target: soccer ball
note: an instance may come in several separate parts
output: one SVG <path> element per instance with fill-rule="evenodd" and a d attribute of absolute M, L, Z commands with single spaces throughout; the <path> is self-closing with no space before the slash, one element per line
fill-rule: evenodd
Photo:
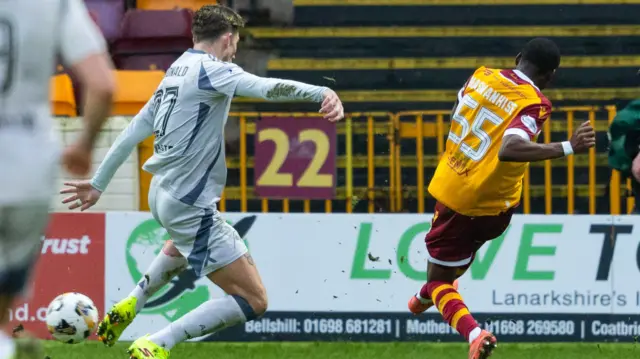
<path fill-rule="evenodd" d="M 98 311 L 92 300 L 83 294 L 77 293 L 65 293 L 56 297 L 47 308 L 46 323 L 49 331 L 54 339 L 69 344 L 73 344 L 82 342 L 90 336 L 98 322 Z"/>

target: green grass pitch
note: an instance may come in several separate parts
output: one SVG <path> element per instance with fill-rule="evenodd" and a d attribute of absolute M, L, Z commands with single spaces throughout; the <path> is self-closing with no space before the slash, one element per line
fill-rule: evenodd
<path fill-rule="evenodd" d="M 418 343 L 358 343 L 336 342 L 334 343 L 188 343 L 177 346 L 171 353 L 171 359 L 314 359 L 415 359 L 419 358 L 438 359 L 467 359 L 467 345 L 461 344 Z M 500 344 L 491 359 L 587 359 L 591 358 L 606 359 L 640 358 L 640 344 Z M 68 345 L 51 342 L 46 342 L 46 355 L 53 359 L 127 359 L 126 349 L 128 345 L 123 343 L 107 349 L 100 343 L 93 342 L 74 345 Z"/>

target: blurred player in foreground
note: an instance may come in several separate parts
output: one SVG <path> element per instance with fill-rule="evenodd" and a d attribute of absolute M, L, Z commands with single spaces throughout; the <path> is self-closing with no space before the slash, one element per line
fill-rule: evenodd
<path fill-rule="evenodd" d="M 81 0 L 49 0 L 36 2 L 12 0 L 0 2 L 0 170 L 0 324 L 7 324 L 8 310 L 16 297 L 23 291 L 32 266 L 39 253 L 41 241 L 49 216 L 48 211 L 60 158 L 58 143 L 54 139 L 49 98 L 50 80 L 56 66 L 57 54 L 61 55 L 65 65 L 76 74 L 86 90 L 85 127 L 78 140 L 63 153 L 62 160 L 67 170 L 74 175 L 83 176 L 89 173 L 93 146 L 97 135 L 110 110 L 111 100 L 114 90 L 114 81 L 104 39 L 95 25 Z M 3 332 L 0 336 L 0 359 L 11 358 L 16 354 L 15 345 Z"/>
<path fill-rule="evenodd" d="M 470 342 L 469 359 L 487 358 L 498 343 L 493 334 L 481 329 L 470 313 L 457 290 L 457 279 L 469 268 L 478 249 L 485 243 L 501 235 L 506 229 L 521 196 L 524 173 L 530 162 L 554 159 L 585 151 L 595 145 L 595 134 L 588 122 L 581 125 L 570 141 L 546 144 L 535 143 L 543 125 L 551 114 L 551 103 L 541 92 L 550 82 L 560 63 L 560 54 L 556 45 L 548 39 L 539 38 L 529 41 L 517 56 L 515 70 L 505 70 L 482 67 L 475 72 L 459 92 L 452 116 L 452 122 L 445 151 L 428 189 L 437 201 L 430 231 L 426 237 L 428 259 L 427 282 L 409 302 L 409 310 L 417 315 L 435 305 L 448 323 Z"/>
<path fill-rule="evenodd" d="M 272 100 L 304 100 L 322 103 L 320 111 L 326 120 L 337 121 L 343 117 L 343 106 L 336 93 L 329 89 L 292 81 L 253 76 L 232 63 L 239 39 L 239 29 L 244 26 L 244 20 L 231 9 L 217 5 L 207 5 L 196 11 L 193 21 L 194 48 L 186 51 L 167 71 L 155 94 L 116 140 L 91 181 L 74 183 L 62 193 L 73 193 L 63 203 L 72 203 L 71 208 L 87 209 L 95 204 L 118 168 L 138 144 L 151 135 L 155 135 L 154 154 L 144 165 L 144 169 L 154 174 L 149 191 L 149 205 L 154 218 L 167 230 L 171 237 L 131 294 L 113 307 L 99 326 L 98 335 L 105 345 L 112 346 L 150 297 L 188 266 L 200 277 L 206 276 L 229 295 L 208 301 L 155 334 L 137 339 L 129 349 L 131 358 L 167 358 L 172 347 L 180 342 L 252 320 L 264 313 L 267 307 L 267 296 L 254 262 L 238 233 L 221 216 L 216 207 L 225 185 L 227 173 L 223 132 L 232 99 L 235 95 Z"/>

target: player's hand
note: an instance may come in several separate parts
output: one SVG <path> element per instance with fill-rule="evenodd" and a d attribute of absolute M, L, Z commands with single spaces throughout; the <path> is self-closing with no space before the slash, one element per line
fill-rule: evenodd
<path fill-rule="evenodd" d="M 59 194 L 72 194 L 61 201 L 64 204 L 69 204 L 68 209 L 73 210 L 78 208 L 82 211 L 89 209 L 97 203 L 102 193 L 91 185 L 90 181 L 86 180 L 85 181 L 67 182 L 63 184 L 68 187 L 61 190 Z"/>
<path fill-rule="evenodd" d="M 574 153 L 582 153 L 595 146 L 595 131 L 588 120 L 579 126 L 570 140 L 571 145 L 573 149 Z"/>
<path fill-rule="evenodd" d="M 324 99 L 319 113 L 325 114 L 323 118 L 331 122 L 336 122 L 344 118 L 344 109 L 341 101 L 337 94 L 332 90 L 328 89 L 323 93 Z"/>
<path fill-rule="evenodd" d="M 81 142 L 73 144 L 65 149 L 62 156 L 62 163 L 66 170 L 73 176 L 82 177 L 88 175 L 91 168 L 92 154 L 92 150 L 90 146 L 86 146 Z"/>

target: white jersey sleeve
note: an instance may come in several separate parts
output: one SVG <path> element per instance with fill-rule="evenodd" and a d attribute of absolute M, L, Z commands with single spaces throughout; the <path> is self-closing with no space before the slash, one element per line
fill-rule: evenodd
<path fill-rule="evenodd" d="M 66 0 L 66 6 L 63 7 L 60 22 L 60 32 L 59 37 L 60 41 L 59 50 L 65 65 L 72 65 L 81 61 L 91 55 L 102 53 L 107 51 L 106 42 L 96 24 L 93 22 L 83 1 L 79 0 Z"/>
<path fill-rule="evenodd" d="M 132 120 L 126 128 L 121 132 L 112 145 L 98 168 L 91 181 L 91 185 L 96 189 L 102 192 L 106 189 L 109 183 L 118 169 L 126 160 L 138 144 L 153 134 L 153 124 L 155 107 L 154 96 L 147 103 L 137 115 Z"/>
<path fill-rule="evenodd" d="M 204 83 L 199 88 L 210 88 L 213 92 L 221 93 L 229 97 L 236 95 L 244 97 L 259 98 L 271 101 L 300 100 L 317 102 L 321 102 L 323 98 L 323 93 L 329 88 L 317 86 L 295 81 L 275 78 L 264 78 L 245 72 L 242 68 L 235 64 L 231 63 L 223 63 L 213 59 L 204 63 L 204 68 L 207 73 L 201 73 L 200 83 Z M 207 86 L 209 80 L 210 86 Z"/>

